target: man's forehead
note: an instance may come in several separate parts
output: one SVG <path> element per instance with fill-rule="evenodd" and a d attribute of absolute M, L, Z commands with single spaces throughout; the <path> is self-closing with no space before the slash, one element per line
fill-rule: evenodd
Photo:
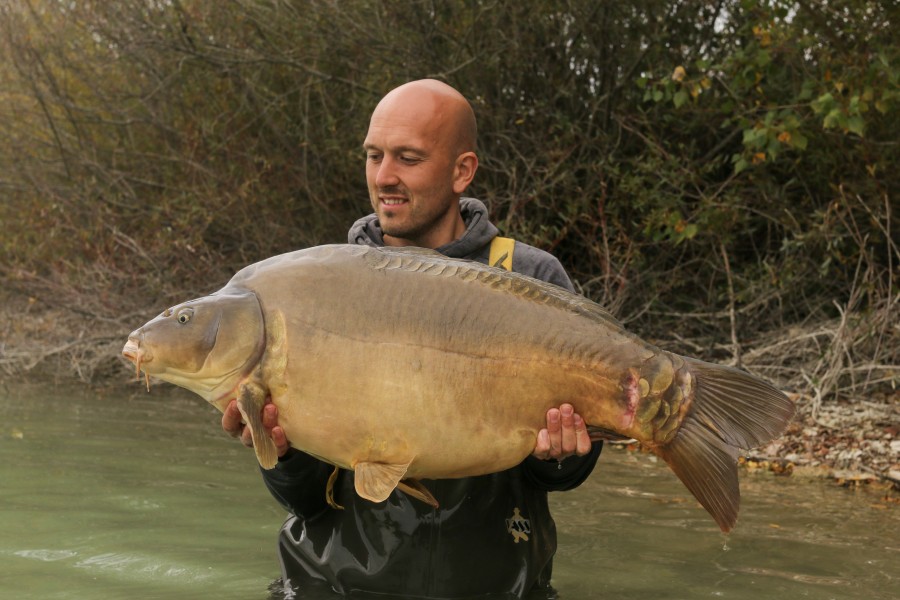
<path fill-rule="evenodd" d="M 405 120 L 381 120 L 373 117 L 362 147 L 366 149 L 377 149 L 385 151 L 397 152 L 412 151 L 420 153 L 424 153 L 434 146 L 439 138 L 433 127 L 415 121 Z"/>

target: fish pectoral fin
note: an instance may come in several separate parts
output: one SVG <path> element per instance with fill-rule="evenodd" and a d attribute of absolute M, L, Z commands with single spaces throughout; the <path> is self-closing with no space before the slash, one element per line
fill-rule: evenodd
<path fill-rule="evenodd" d="M 410 463 L 402 464 L 392 464 L 369 462 L 359 462 L 354 466 L 355 478 L 355 488 L 359 496 L 374 502 L 384 501 L 398 485 L 406 473 Z"/>
<path fill-rule="evenodd" d="M 397 488 L 409 495 L 435 508 L 439 508 L 439 503 L 424 485 L 418 479 L 403 479 L 398 483 Z"/>
<path fill-rule="evenodd" d="M 237 406 L 252 435 L 254 449 L 259 463 L 264 469 L 273 469 L 277 463 L 277 450 L 271 437 L 266 433 L 262 420 L 262 412 L 268 391 L 257 383 L 248 382 L 240 385 L 237 397 Z"/>

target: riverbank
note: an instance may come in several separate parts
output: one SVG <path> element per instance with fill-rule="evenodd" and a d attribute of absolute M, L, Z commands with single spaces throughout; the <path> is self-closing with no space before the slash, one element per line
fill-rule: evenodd
<path fill-rule="evenodd" d="M 872 391 L 866 398 L 830 400 L 815 406 L 812 396 L 801 390 L 784 389 L 798 407 L 797 415 L 783 436 L 764 447 L 752 450 L 742 458 L 742 465 L 749 470 L 766 470 L 785 476 L 827 478 L 846 486 L 881 486 L 895 502 L 900 491 L 900 392 L 893 390 Z M 129 332 L 153 313 L 136 312 L 117 318 L 80 312 L 77 307 L 49 307 L 32 298 L 9 296 L 4 299 L 0 320 L 0 382 L 40 382 L 60 385 L 76 382 L 89 386 L 135 385 L 132 366 L 120 357 L 120 351 Z M 0 427 L 0 435 L 11 435 Z"/>
<path fill-rule="evenodd" d="M 750 451 L 742 461 L 748 469 L 767 469 L 779 474 L 807 477 L 827 477 L 841 485 L 850 486 L 879 484 L 900 492 L 900 396 L 895 390 L 892 394 L 884 393 L 854 402 L 841 401 L 823 404 L 815 416 L 812 412 L 810 400 L 798 394 L 788 394 L 798 403 L 798 414 L 783 436 L 764 447 Z"/>

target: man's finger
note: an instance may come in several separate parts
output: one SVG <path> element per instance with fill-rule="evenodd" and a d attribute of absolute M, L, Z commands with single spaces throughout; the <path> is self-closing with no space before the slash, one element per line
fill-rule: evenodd
<path fill-rule="evenodd" d="M 559 409 L 553 408 L 547 411 L 547 427 L 549 446 L 548 451 L 550 457 L 559 458 L 561 451 L 561 432 L 560 413 Z"/>
<path fill-rule="evenodd" d="M 583 419 L 580 415 L 576 414 L 574 416 L 574 421 L 576 441 L 576 454 L 579 456 L 585 456 L 591 451 L 592 445 L 587 429 Z"/>
<path fill-rule="evenodd" d="M 571 404 L 564 404 L 559 408 L 561 428 L 561 456 L 564 457 L 568 456 L 575 452 L 577 447 L 576 442 L 575 428 L 573 414 L 574 416 L 574 410 Z"/>
<path fill-rule="evenodd" d="M 282 457 L 290 447 L 285 434 L 283 428 L 279 426 L 274 426 L 270 432 L 271 437 L 276 447 L 276 452 L 278 457 Z"/>
<path fill-rule="evenodd" d="M 224 431 L 233 437 L 241 436 L 243 427 L 241 414 L 237 406 L 236 400 L 232 400 L 227 406 L 222 417 L 222 427 Z"/>
<path fill-rule="evenodd" d="M 541 429 L 538 433 L 535 448 L 532 454 L 534 457 L 545 461 L 549 456 L 550 445 L 549 436 L 547 429 Z"/>
<path fill-rule="evenodd" d="M 245 427 L 241 433 L 240 437 L 241 441 L 246 447 L 251 448 L 254 446 L 251 429 L 249 427 Z"/>
<path fill-rule="evenodd" d="M 262 418 L 264 428 L 270 430 L 277 426 L 278 412 L 276 406 L 270 402 L 264 404 Z"/>

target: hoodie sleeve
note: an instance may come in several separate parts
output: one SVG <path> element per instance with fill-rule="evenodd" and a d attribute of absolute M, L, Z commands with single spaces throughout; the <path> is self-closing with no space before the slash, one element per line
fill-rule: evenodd
<path fill-rule="evenodd" d="M 334 467 L 307 454 L 291 448 L 278 462 L 274 468 L 269 470 L 259 468 L 266 486 L 274 498 L 286 509 L 297 516 L 308 518 L 328 508 L 325 495 L 327 481 Z"/>
<path fill-rule="evenodd" d="M 547 252 L 517 241 L 515 245 L 513 256 L 513 271 L 525 275 L 559 286 L 570 291 L 575 292 L 574 286 L 559 260 Z"/>
<path fill-rule="evenodd" d="M 560 462 L 553 460 L 542 460 L 529 456 L 521 465 L 525 477 L 533 487 L 546 491 L 564 491 L 574 489 L 583 483 L 591 473 L 600 455 L 603 443 L 599 441 L 593 443 L 590 451 L 587 455 L 579 457 L 575 456 L 567 458 Z"/>

